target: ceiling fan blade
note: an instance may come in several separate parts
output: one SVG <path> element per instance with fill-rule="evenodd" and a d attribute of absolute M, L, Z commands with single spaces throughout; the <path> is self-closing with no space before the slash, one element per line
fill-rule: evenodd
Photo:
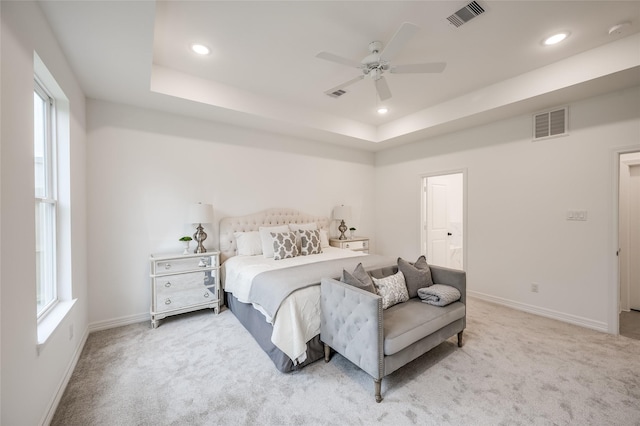
<path fill-rule="evenodd" d="M 441 73 L 445 68 L 447 64 L 444 62 L 434 62 L 436 63 L 431 63 L 409 64 L 393 66 L 390 68 L 389 72 L 394 73 Z"/>
<path fill-rule="evenodd" d="M 361 68 L 361 63 L 357 61 L 346 58 L 327 52 L 321 52 L 316 55 L 317 59 L 318 58 L 326 60 L 344 65 L 351 67 L 357 68 Z"/>
<path fill-rule="evenodd" d="M 337 91 L 342 89 L 363 79 L 365 75 L 360 75 L 360 76 L 341 84 L 328 90 L 324 92 L 325 94 L 330 95 Z"/>
<path fill-rule="evenodd" d="M 392 96 L 389 88 L 385 78 L 384 77 L 380 77 L 380 78 L 374 81 L 376 88 L 376 90 L 381 101 L 384 101 L 388 99 Z"/>
<path fill-rule="evenodd" d="M 396 32 L 381 53 L 381 60 L 387 61 L 391 61 L 395 56 L 405 45 L 409 40 L 420 28 L 416 25 L 405 21 Z"/>

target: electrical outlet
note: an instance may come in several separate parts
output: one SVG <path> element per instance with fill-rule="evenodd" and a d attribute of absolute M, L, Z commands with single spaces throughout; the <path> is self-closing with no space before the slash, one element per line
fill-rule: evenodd
<path fill-rule="evenodd" d="M 537 283 L 532 283 L 531 286 L 531 292 L 538 293 L 539 291 L 539 287 Z"/>
<path fill-rule="evenodd" d="M 72 340 L 74 335 L 74 331 L 73 324 L 70 324 L 69 327 L 69 340 Z"/>

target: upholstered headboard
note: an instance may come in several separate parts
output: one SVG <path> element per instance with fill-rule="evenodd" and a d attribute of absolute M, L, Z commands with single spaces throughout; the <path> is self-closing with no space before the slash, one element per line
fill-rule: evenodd
<path fill-rule="evenodd" d="M 237 247 L 234 232 L 243 232 L 258 231 L 260 226 L 273 226 L 294 223 L 294 224 L 317 223 L 318 229 L 329 231 L 330 223 L 329 218 L 309 215 L 296 210 L 283 208 L 275 208 L 262 211 L 254 214 L 237 217 L 228 217 L 221 219 L 219 229 L 219 244 L 221 255 L 221 262 L 227 261 L 227 259 L 236 255 Z"/>

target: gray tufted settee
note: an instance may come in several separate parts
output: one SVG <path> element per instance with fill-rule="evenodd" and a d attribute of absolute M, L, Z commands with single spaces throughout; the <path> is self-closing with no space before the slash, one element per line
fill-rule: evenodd
<path fill-rule="evenodd" d="M 383 310 L 381 297 L 375 294 L 330 278 L 323 278 L 321 282 L 321 326 L 320 339 L 324 343 L 325 361 L 329 362 L 331 349 L 339 353 L 373 377 L 374 381 L 376 402 L 381 402 L 381 379 L 457 334 L 457 343 L 461 348 L 466 319 L 466 272 L 434 266 L 430 266 L 434 283 L 456 287 L 461 292 L 461 300 L 443 307 L 435 306 L 423 302 L 417 297 L 410 298 L 407 302 L 400 303 Z M 370 275 L 379 278 L 395 274 L 398 266 L 369 271 Z"/>

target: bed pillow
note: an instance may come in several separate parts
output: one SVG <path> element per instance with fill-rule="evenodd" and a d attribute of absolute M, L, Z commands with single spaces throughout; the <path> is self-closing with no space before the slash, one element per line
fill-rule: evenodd
<path fill-rule="evenodd" d="M 301 246 L 301 240 L 300 238 L 299 231 L 306 230 L 314 230 L 318 229 L 317 225 L 314 221 L 313 223 L 305 223 L 303 224 L 291 223 L 288 225 L 290 230 L 294 232 L 296 236 L 296 241 L 298 249 L 300 252 Z"/>
<path fill-rule="evenodd" d="M 370 292 L 376 295 L 376 290 L 373 282 L 371 277 L 364 269 L 360 262 L 355 269 L 352 274 L 343 269 L 343 273 L 341 281 L 345 283 L 362 289 Z"/>
<path fill-rule="evenodd" d="M 234 236 L 236 240 L 237 248 L 237 255 L 244 256 L 249 256 L 258 255 L 262 254 L 262 244 L 260 235 L 258 231 L 253 231 L 251 232 L 235 232 Z"/>
<path fill-rule="evenodd" d="M 274 254 L 274 260 L 280 260 L 288 258 L 292 258 L 298 256 L 298 251 L 296 243 L 295 233 L 291 232 L 283 232 L 279 233 L 271 232 L 272 242 Z"/>
<path fill-rule="evenodd" d="M 386 309 L 396 304 L 408 301 L 409 297 L 403 273 L 399 271 L 395 274 L 384 278 L 378 279 L 371 277 L 375 286 L 377 294 L 382 297 L 382 308 Z"/>
<path fill-rule="evenodd" d="M 301 248 L 300 252 L 302 256 L 317 254 L 323 253 L 322 252 L 320 237 L 320 231 L 316 229 L 317 230 L 302 230 L 298 231 L 299 236 L 301 243 Z"/>
<path fill-rule="evenodd" d="M 433 285 L 433 282 L 429 266 L 424 255 L 419 257 L 415 263 L 411 263 L 401 258 L 398 258 L 398 268 L 404 275 L 409 296 L 411 298 L 418 296 L 418 289 Z"/>
<path fill-rule="evenodd" d="M 323 248 L 330 247 L 327 230 L 321 229 L 320 231 L 321 247 Z"/>
<path fill-rule="evenodd" d="M 288 225 L 279 225 L 281 226 L 265 227 L 259 227 L 259 229 L 261 240 L 263 256 L 267 258 L 271 258 L 274 257 L 273 242 L 271 235 L 272 232 L 276 233 L 289 232 L 289 228 Z"/>

